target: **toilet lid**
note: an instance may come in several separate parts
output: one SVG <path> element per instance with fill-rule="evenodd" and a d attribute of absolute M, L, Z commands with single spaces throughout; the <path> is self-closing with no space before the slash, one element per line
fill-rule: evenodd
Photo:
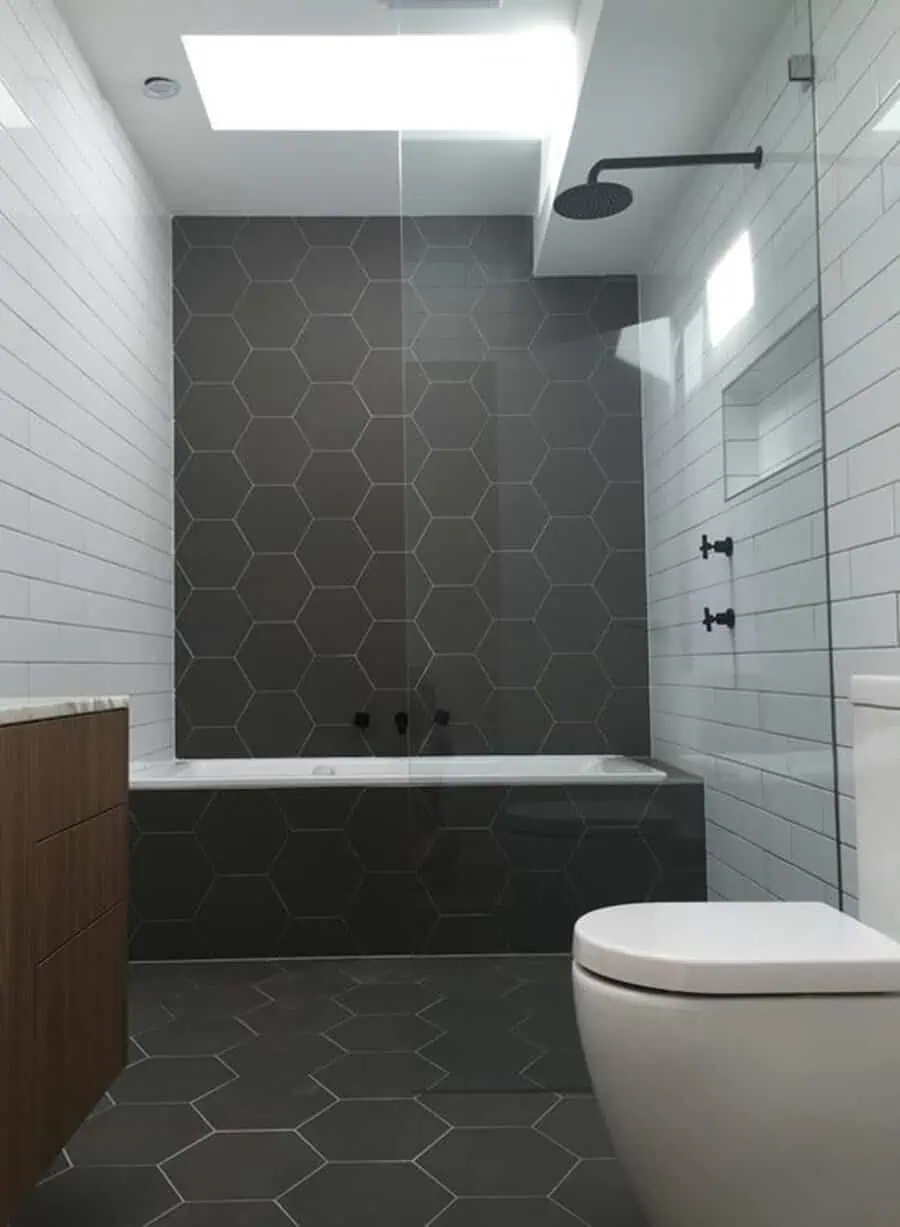
<path fill-rule="evenodd" d="M 900 992 L 900 944 L 822 903 L 722 903 L 642 903 L 596 911 L 581 918 L 576 925 L 573 952 L 574 962 L 587 971 L 618 982 L 666 992 L 705 995 L 796 995 Z"/>

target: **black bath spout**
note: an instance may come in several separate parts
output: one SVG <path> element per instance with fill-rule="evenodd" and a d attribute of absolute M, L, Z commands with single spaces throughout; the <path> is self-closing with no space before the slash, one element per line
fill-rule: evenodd
<path fill-rule="evenodd" d="M 394 714 L 394 722 L 398 733 L 402 736 L 407 734 L 409 727 L 409 713 L 402 711 Z"/>

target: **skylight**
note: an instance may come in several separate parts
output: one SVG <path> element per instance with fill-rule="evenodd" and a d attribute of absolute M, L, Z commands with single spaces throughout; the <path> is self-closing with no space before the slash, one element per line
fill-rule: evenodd
<path fill-rule="evenodd" d="M 558 25 L 504 35 L 290 36 L 184 35 L 182 40 L 213 130 L 274 131 L 393 131 L 496 134 L 540 138 L 552 130 L 558 114 L 571 109 L 576 83 L 575 42 L 571 30 Z"/>

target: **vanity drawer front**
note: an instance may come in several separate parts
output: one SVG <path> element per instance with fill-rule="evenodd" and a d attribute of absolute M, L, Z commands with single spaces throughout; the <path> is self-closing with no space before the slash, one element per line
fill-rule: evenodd
<path fill-rule="evenodd" d="M 42 840 L 33 848 L 34 959 L 40 961 L 126 898 L 128 869 L 128 819 L 126 807 L 120 806 Z"/>
<path fill-rule="evenodd" d="M 124 709 L 39 722 L 29 726 L 28 784 L 28 828 L 36 842 L 95 815 L 127 803 L 128 714 Z"/>
<path fill-rule="evenodd" d="M 40 1170 L 48 1164 L 91 1111 L 103 1090 L 118 1076 L 126 1060 L 126 904 L 116 906 L 38 965 L 34 973 L 35 999 L 34 1070 L 34 1148 Z"/>

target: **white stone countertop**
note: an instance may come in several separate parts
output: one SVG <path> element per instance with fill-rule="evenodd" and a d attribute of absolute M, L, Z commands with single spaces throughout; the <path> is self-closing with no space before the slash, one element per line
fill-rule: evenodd
<path fill-rule="evenodd" d="M 31 698 L 0 698 L 0 725 L 10 725 L 99 712 L 129 707 L 129 698 L 120 696 L 80 696 L 76 697 Z"/>

